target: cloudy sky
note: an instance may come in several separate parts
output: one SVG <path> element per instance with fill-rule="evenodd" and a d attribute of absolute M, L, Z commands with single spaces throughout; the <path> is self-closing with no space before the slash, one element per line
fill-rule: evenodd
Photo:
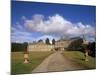
<path fill-rule="evenodd" d="M 44 39 L 49 38 L 51 41 L 53 38 L 57 40 L 62 37 L 64 36 L 69 38 L 70 37 L 75 37 L 84 35 L 86 39 L 86 40 L 90 41 L 94 41 L 95 39 L 96 17 L 95 6 L 87 6 L 77 5 L 59 4 L 42 3 L 32 2 L 26 2 L 16 1 L 12 1 L 11 6 L 11 39 L 12 42 L 29 42 L 36 41 L 40 39 L 46 40 Z"/>

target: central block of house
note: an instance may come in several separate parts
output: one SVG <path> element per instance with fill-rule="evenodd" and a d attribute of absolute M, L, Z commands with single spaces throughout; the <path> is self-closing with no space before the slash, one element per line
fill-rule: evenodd
<path fill-rule="evenodd" d="M 55 42 L 55 45 L 50 44 L 50 45 L 47 44 L 43 42 L 32 43 L 28 45 L 28 51 L 48 51 L 61 50 L 65 50 L 63 49 L 67 48 L 71 41 L 69 40 L 59 40 Z"/>

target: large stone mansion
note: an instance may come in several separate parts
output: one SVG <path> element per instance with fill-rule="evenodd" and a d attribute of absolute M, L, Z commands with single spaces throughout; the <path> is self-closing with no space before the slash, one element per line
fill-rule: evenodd
<path fill-rule="evenodd" d="M 71 40 L 66 40 L 62 39 L 62 40 L 55 41 L 55 45 L 50 44 L 50 45 L 45 44 L 44 42 L 32 43 L 28 45 L 28 51 L 54 51 L 57 50 L 55 51 L 60 50 L 65 50 L 65 47 L 66 49 L 71 42 Z"/>

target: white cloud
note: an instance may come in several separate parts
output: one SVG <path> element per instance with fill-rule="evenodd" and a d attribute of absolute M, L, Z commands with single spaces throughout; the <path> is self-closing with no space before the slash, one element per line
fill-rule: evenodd
<path fill-rule="evenodd" d="M 26 17 L 24 16 L 21 17 L 22 20 L 26 20 Z"/>
<path fill-rule="evenodd" d="M 65 19 L 61 16 L 58 14 L 51 16 L 48 17 L 48 20 L 44 20 L 44 16 L 42 15 L 34 15 L 34 17 L 36 17 L 31 20 L 26 20 L 24 24 L 27 28 L 33 31 L 37 31 L 49 34 L 50 33 L 55 33 L 58 34 L 56 33 L 60 34 L 59 33 L 67 35 L 69 34 L 73 35 L 77 34 L 76 35 L 86 34 L 90 34 L 90 33 L 95 31 L 95 28 L 90 25 L 85 25 L 80 22 L 75 24 L 74 24 L 69 21 Z"/>
<path fill-rule="evenodd" d="M 80 36 L 84 34 L 84 35 L 89 36 L 95 36 L 95 28 L 91 25 L 85 25 L 81 22 L 75 23 L 74 24 L 70 21 L 69 21 L 62 16 L 58 14 L 56 14 L 52 16 L 48 16 L 48 17 L 49 18 L 45 19 L 44 15 L 38 14 L 36 14 L 32 16 L 32 19 L 27 19 L 25 16 L 21 17 L 25 20 L 24 21 L 23 25 L 19 25 L 21 24 L 17 23 L 16 27 L 12 27 L 12 36 L 16 36 L 20 37 L 18 35 L 22 36 L 18 39 L 20 39 L 21 37 L 22 41 L 24 38 L 24 41 L 26 37 L 27 39 L 25 40 L 29 40 L 31 41 L 32 40 L 34 40 L 35 39 L 35 40 L 40 39 L 42 38 L 43 40 L 45 37 L 54 38 L 52 37 L 57 38 L 51 35 L 54 34 L 52 35 L 67 36 L 71 36 L 75 37 L 76 36 Z M 32 33 L 36 32 L 40 32 L 44 34 L 43 36 L 40 36 L 36 39 L 34 38 L 33 37 L 32 35 L 34 35 L 28 31 L 34 32 Z M 23 39 L 22 38 L 23 37 Z"/>

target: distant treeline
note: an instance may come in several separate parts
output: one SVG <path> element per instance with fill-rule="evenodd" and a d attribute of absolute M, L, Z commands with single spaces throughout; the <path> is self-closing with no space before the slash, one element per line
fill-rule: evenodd
<path fill-rule="evenodd" d="M 27 47 L 28 43 L 11 43 L 11 52 L 22 52 L 27 50 Z"/>

